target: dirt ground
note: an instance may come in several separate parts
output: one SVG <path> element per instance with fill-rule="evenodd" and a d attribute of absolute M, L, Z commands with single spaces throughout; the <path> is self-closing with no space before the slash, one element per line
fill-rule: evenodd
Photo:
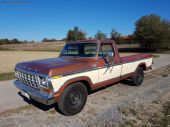
<path fill-rule="evenodd" d="M 108 127 L 113 126 L 128 127 L 126 126 L 133 127 L 147 126 L 145 127 L 154 126 L 160 126 L 160 122 L 164 115 L 165 110 L 168 106 L 170 102 L 170 66 L 168 66 L 151 72 L 145 75 L 145 79 L 142 85 L 137 87 L 135 86 L 131 86 L 128 80 L 123 81 L 117 85 L 113 85 L 91 93 L 88 97 L 87 103 L 85 107 L 82 112 L 77 115 L 69 117 L 64 115 L 60 114 L 57 108 L 54 109 L 53 106 L 48 107 L 35 102 L 32 104 L 17 109 L 13 109 L 5 111 L 0 113 L 0 127 L 23 127 L 27 126 L 38 127 L 48 127 L 46 126 L 55 127 L 63 127 L 67 126 L 76 127 Z"/>
<path fill-rule="evenodd" d="M 0 69 L 0 73 L 4 73 L 13 72 L 14 70 L 15 65 L 19 62 L 21 62 L 35 60 L 41 59 L 52 58 L 58 57 L 59 53 L 60 52 L 56 52 L 42 51 L 0 51 L 0 65 L 1 65 Z M 124 56 L 133 54 L 135 53 L 121 53 L 121 56 Z"/>

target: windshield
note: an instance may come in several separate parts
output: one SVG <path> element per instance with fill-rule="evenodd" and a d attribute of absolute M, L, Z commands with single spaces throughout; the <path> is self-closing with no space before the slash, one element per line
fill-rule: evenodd
<path fill-rule="evenodd" d="M 97 48 L 97 44 L 95 43 L 76 43 L 74 44 L 66 44 L 63 49 L 60 55 L 61 57 L 64 56 L 70 56 L 85 57 L 94 57 L 96 56 Z"/>

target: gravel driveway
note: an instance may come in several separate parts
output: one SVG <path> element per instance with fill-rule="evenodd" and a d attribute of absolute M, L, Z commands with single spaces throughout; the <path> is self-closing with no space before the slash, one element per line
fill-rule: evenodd
<path fill-rule="evenodd" d="M 161 56 L 160 57 L 155 59 L 154 60 L 153 69 L 157 69 L 165 66 L 170 65 L 170 54 L 157 54 Z"/>

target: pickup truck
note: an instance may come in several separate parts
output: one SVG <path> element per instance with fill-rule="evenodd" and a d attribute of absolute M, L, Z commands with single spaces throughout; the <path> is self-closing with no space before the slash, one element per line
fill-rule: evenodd
<path fill-rule="evenodd" d="M 46 105 L 50 105 L 57 104 L 62 114 L 67 115 L 74 115 L 80 112 L 84 107 L 86 103 L 88 93 L 96 89 L 119 82 L 121 80 L 130 79 L 133 85 L 138 86 L 142 84 L 144 77 L 144 71 L 152 68 L 153 58 L 152 54 L 140 54 L 123 57 L 120 57 L 119 54 L 118 49 L 115 42 L 111 40 L 83 40 L 81 41 L 75 41 L 66 43 L 58 58 L 55 58 L 18 63 L 15 68 L 15 75 L 17 79 L 14 83 L 16 87 L 20 90 L 21 94 L 30 99 Z"/>

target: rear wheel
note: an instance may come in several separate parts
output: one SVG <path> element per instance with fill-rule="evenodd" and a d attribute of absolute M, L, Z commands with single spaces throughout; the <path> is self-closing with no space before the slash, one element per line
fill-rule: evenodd
<path fill-rule="evenodd" d="M 80 112 L 84 107 L 86 103 L 87 97 L 87 90 L 85 86 L 85 85 L 80 82 L 79 82 L 72 84 L 66 88 L 61 96 L 61 97 L 58 103 L 58 106 L 61 112 L 66 115 L 71 116 L 69 115 L 74 115 Z"/>
<path fill-rule="evenodd" d="M 144 74 L 143 69 L 142 67 L 138 67 L 134 75 L 132 76 L 131 81 L 132 79 L 132 84 L 136 86 L 138 86 L 142 84 L 144 78 Z"/>

